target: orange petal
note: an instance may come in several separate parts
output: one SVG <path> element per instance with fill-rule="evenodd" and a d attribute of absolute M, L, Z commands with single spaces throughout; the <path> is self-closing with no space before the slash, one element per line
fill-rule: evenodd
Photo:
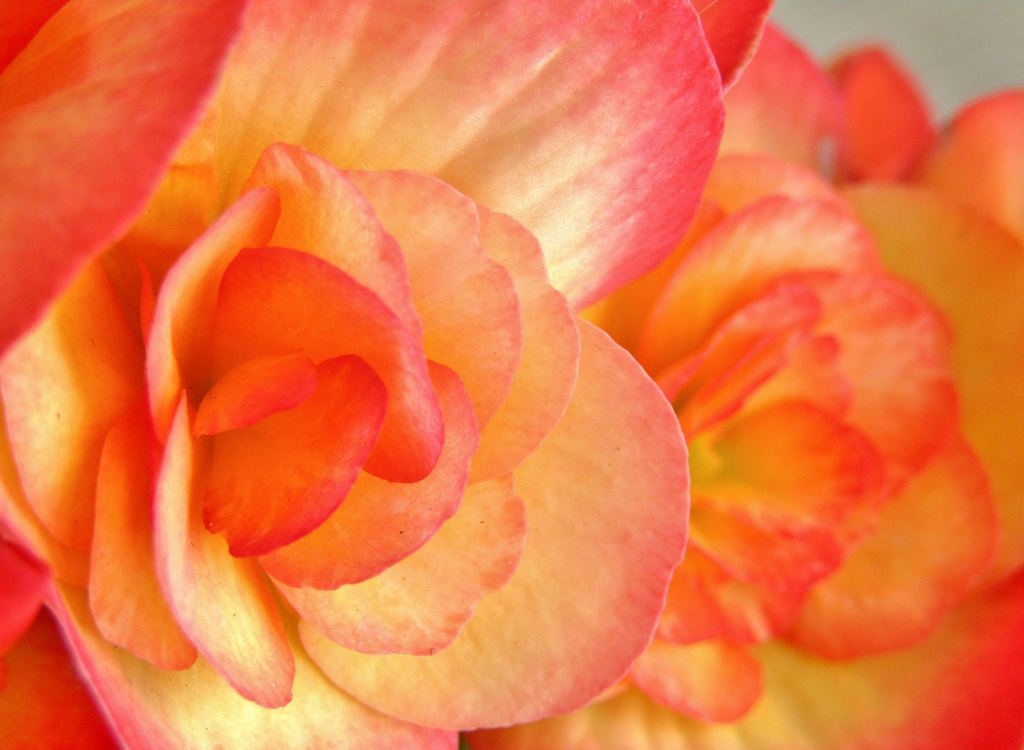
<path fill-rule="evenodd" d="M 804 278 L 822 301 L 823 313 L 818 331 L 839 341 L 839 367 L 851 385 L 851 400 L 844 419 L 868 437 L 885 459 L 889 479 L 897 484 L 922 466 L 943 443 L 953 428 L 958 411 L 957 396 L 949 364 L 950 334 L 946 322 L 921 294 L 885 274 L 846 273 L 810 275 Z"/>
<path fill-rule="evenodd" d="M 411 298 L 404 249 L 385 230 L 371 205 L 353 182 L 328 161 L 297 146 L 279 143 L 269 146 L 261 155 L 242 192 L 259 186 L 270 187 L 281 199 L 281 214 L 268 245 L 280 247 L 293 247 L 321 258 L 347 273 L 380 297 L 410 331 L 417 335 L 421 332 L 420 322 Z M 426 204 L 419 204 L 413 214 L 419 216 Z"/>
<path fill-rule="evenodd" d="M 961 201 L 993 219 L 1024 242 L 1024 147 L 1024 90 L 1010 90 L 979 100 L 958 113 L 938 146 L 927 158 L 918 173 L 918 179 L 956 200 Z"/>
<path fill-rule="evenodd" d="M 95 528 L 90 558 L 89 585 L 89 605 L 100 631 L 107 640 L 164 669 L 185 669 L 195 661 L 197 652 L 178 627 L 159 586 L 154 560 L 152 511 L 153 483 L 152 454 L 159 450 L 140 405 L 124 414 L 111 429 L 104 443 L 97 478 Z"/>
<path fill-rule="evenodd" d="M 366 465 L 367 470 L 390 481 L 419 481 L 432 470 L 443 444 L 443 424 L 437 400 L 430 383 L 424 353 L 417 339 L 374 293 L 320 258 L 295 250 L 279 248 L 261 249 L 248 248 L 239 253 L 223 273 L 210 345 L 214 359 L 213 372 L 222 374 L 248 359 L 302 352 L 315 362 L 345 354 L 361 356 L 387 387 L 387 409 L 381 435 Z"/>
<path fill-rule="evenodd" d="M 515 486 L 526 505 L 526 544 L 520 564 L 508 585 L 484 598 L 452 646 L 430 657 L 399 655 L 367 656 L 333 646 L 325 639 L 305 642 L 318 663 L 347 691 L 384 712 L 433 726 L 467 727 L 529 720 L 579 707 L 615 682 L 647 643 L 664 601 L 664 591 L 684 544 L 687 503 L 686 458 L 675 418 L 659 392 L 633 360 L 592 326 L 583 325 L 580 373 L 573 400 L 559 425 L 515 473 Z"/>
<path fill-rule="evenodd" d="M 118 747 L 87 688 L 82 684 L 52 617 L 45 611 L 39 614 L 31 628 L 7 655 L 9 681 L 0 694 L 0 746 L 14 750 L 87 748 L 91 750 L 113 750 Z"/>
<path fill-rule="evenodd" d="M 479 220 L 475 204 L 437 179 L 412 173 L 398 172 L 354 172 L 347 175 L 370 201 L 384 229 L 400 243 L 408 270 L 414 306 L 423 324 L 423 346 L 427 357 L 456 371 L 470 395 L 480 427 L 484 428 L 508 394 L 522 350 L 522 319 L 511 274 L 488 255 L 481 246 Z"/>
<path fill-rule="evenodd" d="M 49 312 L 43 323 L 15 345 L 0 363 L 0 379 L 7 420 L 8 437 L 26 498 L 44 525 L 60 542 L 83 551 L 88 550 L 92 533 L 96 469 L 107 430 L 124 411 L 137 400 L 142 390 L 142 350 L 100 262 L 89 266 Z"/>
<path fill-rule="evenodd" d="M 981 595 L 957 609 L 929 639 L 912 649 L 851 661 L 827 661 L 782 645 L 762 646 L 754 652 L 763 665 L 764 685 L 762 699 L 739 721 L 715 725 L 692 720 L 655 704 L 635 689 L 571 715 L 534 724 L 469 736 L 473 750 L 511 750 L 524 747 L 548 750 L 800 750 L 889 750 L 900 747 L 909 750 L 1018 750 L 1024 737 L 1024 643 L 1019 635 L 1024 625 L 1024 577 L 1017 575 L 1011 584 Z"/>
<path fill-rule="evenodd" d="M 213 435 L 250 426 L 276 413 L 289 410 L 302 404 L 317 390 L 319 377 L 316 366 L 302 354 L 281 357 L 259 358 L 242 363 L 217 381 L 199 404 L 194 422 L 195 436 Z"/>
<path fill-rule="evenodd" d="M 150 403 L 158 437 L 162 440 L 167 437 L 183 387 L 208 389 L 210 330 L 214 317 L 222 274 L 241 248 L 263 246 L 270 239 L 279 216 L 280 203 L 276 193 L 259 187 L 248 192 L 198 239 L 167 274 L 158 296 L 147 348 L 146 374 Z"/>
<path fill-rule="evenodd" d="M 695 0 L 694 5 L 700 16 L 700 20 L 720 72 L 724 89 L 732 85 L 754 53 L 773 4 L 773 0 Z"/>
<path fill-rule="evenodd" d="M 323 361 L 314 369 L 315 391 L 295 408 L 275 413 L 245 427 L 216 434 L 199 445 L 206 458 L 202 469 L 203 523 L 208 532 L 223 534 L 232 556 L 253 556 L 267 553 L 299 538 L 319 526 L 343 500 L 381 434 L 387 400 L 384 384 L 364 361 L 353 355 Z M 234 377 L 235 368 L 207 394 L 241 402 L 246 395 L 230 389 L 250 384 L 235 379 L 222 390 L 220 386 Z M 261 369 L 267 378 L 280 359 Z M 257 392 L 246 406 L 250 408 L 261 394 Z"/>
<path fill-rule="evenodd" d="M 694 350 L 724 317 L 759 294 L 779 275 L 800 270 L 834 268 L 850 271 L 876 268 L 878 264 L 873 243 L 866 231 L 844 212 L 826 203 L 775 197 L 759 202 L 729 217 L 708 234 L 680 266 L 656 303 L 647 321 L 637 349 L 639 359 L 649 371 L 654 373 Z"/>
<path fill-rule="evenodd" d="M 724 154 L 741 153 L 763 153 L 816 170 L 829 172 L 828 156 L 837 136 L 841 114 L 841 100 L 833 84 L 809 55 L 769 22 L 765 28 L 760 44 L 741 78 L 725 97 L 727 117 L 720 152 Z"/>
<path fill-rule="evenodd" d="M 797 614 L 799 604 L 805 592 L 800 589 L 774 589 L 738 580 L 706 555 L 698 544 L 690 544 L 683 562 L 676 570 L 667 595 L 666 604 L 659 623 L 657 637 L 676 643 L 685 644 L 719 637 L 735 643 L 754 643 L 763 641 L 787 629 Z"/>
<path fill-rule="evenodd" d="M 787 162 L 769 154 L 753 153 L 723 154 L 717 159 L 705 189 L 705 198 L 713 201 L 727 213 L 733 213 L 750 204 L 773 195 L 826 202 L 838 209 L 849 212 L 849 208 L 832 186 L 821 177 L 818 172 L 804 166 Z"/>
<path fill-rule="evenodd" d="M 335 688 L 306 657 L 296 640 L 291 642 L 297 658 L 292 700 L 288 705 L 270 710 L 243 698 L 202 658 L 186 672 L 162 671 L 107 643 L 94 628 L 82 595 L 74 589 L 63 589 L 55 606 L 71 647 L 101 704 L 125 746 L 151 748 L 155 750 L 179 750 L 184 747 L 206 750 L 236 746 L 242 737 L 246 747 L 255 750 L 278 750 L 285 747 L 320 748 L 327 750 L 360 750 L 382 746 L 394 750 L 456 750 L 456 734 L 409 725 L 374 712 Z"/>
<path fill-rule="evenodd" d="M 716 147 L 721 121 L 719 77 L 694 10 L 685 2 L 539 4 L 528 9 L 513 0 L 491 3 L 425 3 L 412 14 L 402 0 L 347 3 L 343 13 L 333 3 L 320 0 L 289 18 L 289 34 L 280 34 L 281 14 L 271 2 L 252 3 L 246 17 L 246 31 L 234 52 L 219 94 L 220 138 L 216 150 L 223 176 L 223 196 L 233 197 L 264 145 L 277 141 L 300 143 L 344 169 L 409 169 L 435 174 L 479 203 L 516 217 L 538 237 L 547 255 L 554 285 L 580 304 L 654 265 L 675 244 L 693 213 Z"/>
<path fill-rule="evenodd" d="M 49 567 L 53 576 L 58 579 L 82 586 L 88 585 L 89 556 L 87 552 L 66 546 L 53 537 L 38 517 L 25 497 L 18 475 L 18 471 L 10 452 L 2 399 L 0 399 L 0 525 L 13 540 L 31 550 Z"/>
<path fill-rule="evenodd" d="M 688 716 L 706 721 L 725 722 L 737 719 L 748 711 L 760 695 L 762 687 L 760 664 L 747 648 L 720 641 L 711 641 L 688 645 L 681 645 L 655 640 L 631 667 L 630 676 L 640 690 L 657 703 Z"/>
<path fill-rule="evenodd" d="M 963 440 L 955 437 L 922 471 L 911 479 L 898 497 L 885 504 L 875 532 L 856 547 L 836 573 L 814 588 L 805 603 L 790 635 L 795 643 L 829 658 L 846 658 L 904 647 L 921 640 L 960 597 L 990 560 L 995 547 L 997 528 L 991 496 L 983 469 Z"/>
<path fill-rule="evenodd" d="M 237 31 L 242 1 L 203 0 L 193 3 L 168 5 L 158 0 L 135 0 L 131 2 L 96 2 L 66 6 L 55 14 L 3 71 L 0 98 L 0 204 L 5 207 L 0 223 L 6 249 L 0 263 L 0 352 L 35 322 L 46 306 L 98 250 L 121 234 L 148 199 L 177 146 L 195 121 Z"/>
<path fill-rule="evenodd" d="M 278 580 L 295 587 L 334 589 L 341 585 L 365 580 L 405 557 L 426 542 L 442 523 L 456 512 L 465 488 L 470 462 L 479 439 L 471 404 L 458 376 L 442 366 L 431 363 L 430 372 L 442 411 L 445 425 L 445 444 L 435 467 L 425 479 L 415 483 L 391 483 L 362 472 L 344 501 L 326 521 L 306 536 L 261 558 L 262 566 Z"/>
<path fill-rule="evenodd" d="M 224 541 L 204 529 L 192 493 L 194 457 L 187 405 L 182 401 L 175 416 L 157 481 L 154 503 L 154 543 L 159 579 L 177 622 L 201 653 L 242 696 L 268 708 L 286 705 L 291 699 L 295 663 L 277 608 L 256 563 L 231 557 Z"/>
<path fill-rule="evenodd" d="M 7 651 L 30 625 L 34 619 L 42 601 L 45 586 L 49 579 L 48 571 L 43 566 L 13 545 L 0 538 L 0 570 L 4 571 L 2 582 L 0 586 L 0 655 Z"/>
<path fill-rule="evenodd" d="M 515 468 L 531 453 L 560 419 L 571 397 L 578 370 L 579 338 L 575 318 L 565 298 L 552 287 L 548 279 L 541 250 L 535 238 L 510 217 L 480 209 L 481 242 L 486 252 L 511 272 L 522 313 L 523 343 L 522 355 L 508 397 L 482 431 L 480 446 L 473 458 L 473 481 L 499 476 Z"/>
<path fill-rule="evenodd" d="M 839 173 L 848 179 L 896 180 L 905 176 L 934 141 L 935 135 L 930 109 L 917 83 L 887 51 L 877 47 L 868 47 L 846 53 L 831 66 L 831 73 L 837 83 L 844 101 L 843 126 L 839 147 Z"/>
<path fill-rule="evenodd" d="M 281 591 L 302 617 L 300 632 L 308 643 L 321 635 L 344 647 L 369 654 L 397 653 L 431 655 L 452 643 L 483 596 L 503 586 L 512 575 L 521 555 L 526 525 L 522 500 L 515 494 L 508 479 L 470 485 L 459 510 L 422 548 L 371 579 L 330 591 L 281 587 Z"/>

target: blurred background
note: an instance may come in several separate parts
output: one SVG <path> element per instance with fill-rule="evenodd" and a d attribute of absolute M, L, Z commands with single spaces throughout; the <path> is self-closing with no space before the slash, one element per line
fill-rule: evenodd
<path fill-rule="evenodd" d="M 773 15 L 775 21 L 822 60 L 827 60 L 843 50 L 870 41 L 882 43 L 899 53 L 899 57 L 921 81 L 936 115 L 944 121 L 965 101 L 998 88 L 1024 87 L 1024 0 L 831 0 L 776 0 Z"/>

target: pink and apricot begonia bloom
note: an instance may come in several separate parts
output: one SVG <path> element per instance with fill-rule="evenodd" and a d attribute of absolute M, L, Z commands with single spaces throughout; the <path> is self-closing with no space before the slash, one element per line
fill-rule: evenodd
<path fill-rule="evenodd" d="M 663 265 L 585 312 L 639 358 L 672 403 L 689 442 L 693 506 L 688 550 L 673 579 L 655 639 L 621 683 L 587 708 L 562 718 L 470 735 L 473 750 L 1018 750 L 1024 742 L 1024 569 L 1024 514 L 1020 491 L 1024 361 L 1024 248 L 1019 233 L 1024 111 L 1019 93 L 1005 93 L 969 106 L 939 138 L 917 87 L 895 60 L 877 49 L 857 50 L 827 73 L 771 26 L 752 62 L 726 98 L 727 124 L 722 149 L 690 233 Z M 837 191 L 828 179 L 904 179 L 903 184 L 862 181 Z"/>
<path fill-rule="evenodd" d="M 670 252 L 694 214 L 722 130 L 721 75 L 693 6 L 660 0 L 368 2 L 73 0 L 66 3 L 4 5 L 0 97 L 0 227 L 2 231 L 0 521 L 53 572 L 46 600 L 118 741 L 130 747 L 454 748 L 457 730 L 533 720 L 578 708 L 619 680 L 650 639 L 687 535 L 688 471 L 679 424 L 654 382 L 624 350 L 573 311 L 639 276 Z M 725 14 L 715 20 L 739 66 L 762 23 L 731 23 Z M 48 619 L 37 638 L 56 642 Z"/>

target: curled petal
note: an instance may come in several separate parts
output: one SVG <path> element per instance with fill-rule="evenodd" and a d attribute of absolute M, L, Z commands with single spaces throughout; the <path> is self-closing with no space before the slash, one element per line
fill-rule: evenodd
<path fill-rule="evenodd" d="M 694 4 L 721 75 L 724 88 L 729 88 L 737 79 L 756 49 L 774 0 L 696 0 Z"/>
<path fill-rule="evenodd" d="M 318 664 L 348 692 L 387 713 L 432 726 L 466 727 L 523 721 L 579 707 L 615 682 L 647 643 L 664 600 L 664 591 L 684 544 L 687 503 L 686 458 L 675 417 L 661 395 L 635 362 L 594 327 L 581 327 L 583 353 L 574 398 L 559 425 L 514 475 L 516 489 L 526 504 L 526 544 L 519 567 L 507 586 L 485 597 L 452 646 L 428 658 L 402 655 L 366 656 L 320 641 L 305 641 Z M 474 675 L 474 690 L 469 693 L 459 686 L 466 674 Z M 587 598 L 567 597 L 564 592 L 587 589 Z"/>
<path fill-rule="evenodd" d="M 437 464 L 427 477 L 416 483 L 392 483 L 362 472 L 345 500 L 325 522 L 306 536 L 261 558 L 264 569 L 281 582 L 294 587 L 334 589 L 341 585 L 365 580 L 397 562 L 421 546 L 458 508 L 466 485 L 470 461 L 478 443 L 478 433 L 471 404 L 458 376 L 446 368 L 431 362 L 430 375 L 440 403 L 445 425 L 445 442 Z"/>
<path fill-rule="evenodd" d="M 420 343 L 378 296 L 338 268 L 313 255 L 285 248 L 249 248 L 242 250 L 223 272 L 211 336 L 212 374 L 224 374 L 249 359 L 301 352 L 317 363 L 342 355 L 360 356 L 374 371 L 387 388 L 387 405 L 383 427 L 365 469 L 390 481 L 420 481 L 435 465 L 443 443 L 444 426 Z"/>
<path fill-rule="evenodd" d="M 286 705 L 291 699 L 295 663 L 279 613 L 255 562 L 232 558 L 223 539 L 206 531 L 199 517 L 199 507 L 192 497 L 194 456 L 187 404 L 183 400 L 176 413 L 158 476 L 154 504 L 154 544 L 159 580 L 178 624 L 200 652 L 241 695 L 267 708 Z"/>
<path fill-rule="evenodd" d="M 49 577 L 45 568 L 10 543 L 0 539 L 0 568 L 3 572 L 3 577 L 0 583 L 0 656 L 15 643 L 24 630 L 28 628 L 34 619 L 42 600 L 44 589 Z"/>
<path fill-rule="evenodd" d="M 457 513 L 420 549 L 373 578 L 332 591 L 280 587 L 283 594 L 300 614 L 304 641 L 315 644 L 321 635 L 346 648 L 366 653 L 400 653 L 430 655 L 450 645 L 471 616 L 480 598 L 504 585 L 514 571 L 521 555 L 526 527 L 522 500 L 512 491 L 510 479 L 470 485 Z"/>

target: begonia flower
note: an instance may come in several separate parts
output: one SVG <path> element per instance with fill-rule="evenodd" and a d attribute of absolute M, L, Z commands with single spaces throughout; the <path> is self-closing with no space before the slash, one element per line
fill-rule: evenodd
<path fill-rule="evenodd" d="M 721 77 L 695 11 L 688 3 L 606 0 L 590 2 L 399 2 L 73 0 L 33 6 L 5 5 L 0 101 L 3 327 L 0 521 L 53 572 L 46 601 L 118 742 L 130 747 L 453 748 L 457 730 L 532 720 L 578 708 L 618 680 L 650 639 L 687 535 L 688 471 L 679 423 L 655 384 L 627 353 L 573 311 L 644 273 L 672 250 L 696 208 L 721 131 Z"/>
<path fill-rule="evenodd" d="M 1019 459 L 1024 409 L 1019 387 L 1024 371 L 1024 245 L 1012 232 L 1024 172 L 1010 168 L 1020 156 L 1021 116 L 1008 93 L 971 106 L 938 139 L 921 101 L 881 107 L 896 92 L 915 97 L 918 88 L 893 58 L 874 49 L 851 54 L 828 72 L 771 26 L 752 62 L 726 98 L 726 130 L 720 155 L 690 234 L 662 266 L 585 312 L 638 357 L 672 402 L 689 443 L 692 490 L 691 540 L 675 575 L 655 638 L 621 683 L 583 711 L 529 725 L 469 735 L 473 750 L 1018 750 L 1024 741 L 1024 644 L 1024 542 Z M 976 194 L 954 177 L 973 171 L 979 184 Z M 830 179 L 862 181 L 838 191 Z"/>

